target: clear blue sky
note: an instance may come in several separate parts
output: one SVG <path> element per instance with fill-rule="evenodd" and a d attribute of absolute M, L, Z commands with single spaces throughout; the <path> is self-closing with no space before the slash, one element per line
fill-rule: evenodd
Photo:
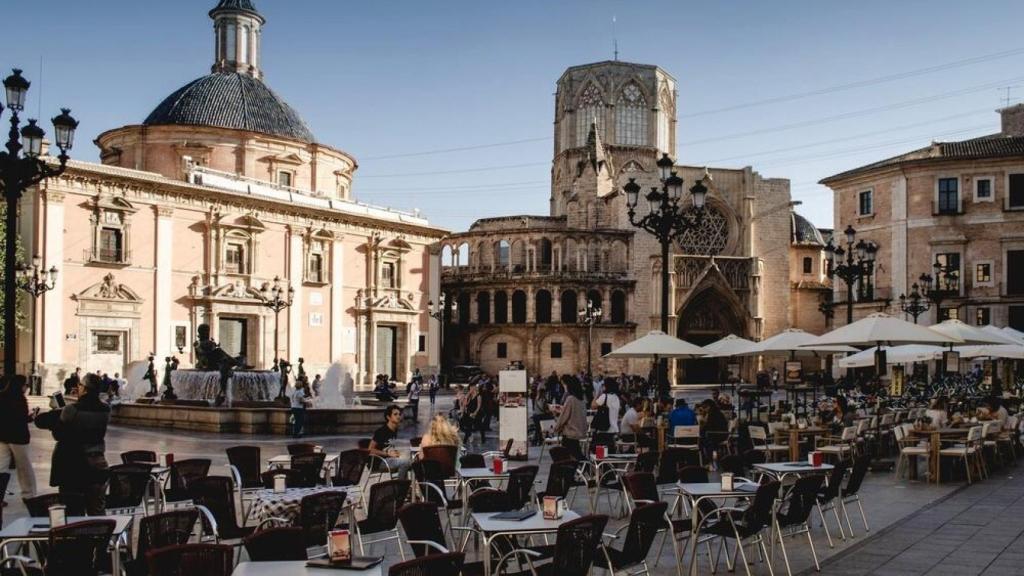
<path fill-rule="evenodd" d="M 359 200 L 405 208 L 420 208 L 437 226 L 463 230 L 476 218 L 519 213 L 547 214 L 554 83 L 566 66 L 611 59 L 614 15 L 622 60 L 659 65 L 679 79 L 679 159 L 680 163 L 731 167 L 751 165 L 765 176 L 791 178 L 794 199 L 804 202 L 800 210 L 819 226 L 832 226 L 832 195 L 814 182 L 833 173 L 943 139 L 960 139 L 998 131 L 998 108 L 1009 85 L 1014 103 L 1024 96 L 1024 41 L 1020 34 L 1024 2 L 996 0 L 980 3 L 940 0 L 834 2 L 760 1 L 425 1 L 254 0 L 268 21 L 264 30 L 263 66 L 268 84 L 298 110 L 321 141 L 353 154 L 360 163 L 354 190 Z M 60 105 L 71 106 L 81 123 L 75 158 L 96 161 L 99 155 L 90 140 L 106 129 L 139 122 L 171 91 L 209 71 L 213 53 L 212 24 L 206 14 L 216 0 L 104 0 L 97 2 L 11 2 L 4 11 L 15 30 L 6 34 L 0 67 L 21 66 L 34 82 L 30 111 L 35 116 L 41 84 L 42 116 L 50 118 Z M 518 141 L 528 142 L 449 153 L 388 158 L 382 156 Z M 863 86 L 836 90 L 830 88 L 863 81 Z M 816 91 L 825 92 L 796 99 L 787 96 Z M 775 97 L 782 101 L 746 107 Z M 935 67 L 931 73 L 903 74 Z M 971 64 L 945 65 L 974 58 Z"/>

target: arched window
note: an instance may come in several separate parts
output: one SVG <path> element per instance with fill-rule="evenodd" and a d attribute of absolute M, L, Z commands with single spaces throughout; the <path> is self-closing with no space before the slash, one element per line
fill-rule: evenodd
<path fill-rule="evenodd" d="M 581 96 L 575 112 L 576 128 L 576 146 L 583 146 L 587 141 L 591 124 L 596 122 L 599 135 L 604 136 L 604 103 L 599 90 L 594 84 L 589 84 Z"/>
<path fill-rule="evenodd" d="M 489 292 L 481 292 L 477 294 L 477 313 L 478 323 L 482 325 L 489 324 L 491 321 L 491 300 Z"/>
<path fill-rule="evenodd" d="M 813 262 L 812 258 L 808 257 L 803 257 L 803 274 L 812 274 L 813 270 Z"/>
<path fill-rule="evenodd" d="M 551 241 L 545 238 L 540 240 L 538 244 L 538 268 L 542 271 L 550 271 L 552 268 L 553 254 Z"/>
<path fill-rule="evenodd" d="M 508 324 L 508 295 L 503 291 L 497 291 L 494 295 L 494 324 Z"/>
<path fill-rule="evenodd" d="M 672 98 L 667 88 L 663 88 L 660 97 L 660 103 L 657 118 L 657 127 L 658 131 L 657 136 L 657 147 L 663 151 L 669 150 L 671 142 L 671 118 L 674 112 Z"/>
<path fill-rule="evenodd" d="M 575 291 L 569 290 L 561 292 L 560 300 L 561 308 L 560 321 L 564 324 L 575 324 L 577 321 L 577 295 Z"/>
<path fill-rule="evenodd" d="M 526 270 L 527 254 L 526 245 L 523 240 L 517 240 L 512 243 L 510 255 L 513 272 L 525 272 Z"/>
<path fill-rule="evenodd" d="M 527 296 L 525 292 L 521 290 L 516 290 L 512 296 L 512 323 L 519 324 L 526 323 L 527 315 Z"/>
<path fill-rule="evenodd" d="M 470 263 L 470 247 L 467 241 L 459 245 L 457 251 L 454 256 L 455 260 L 455 265 L 461 267 L 467 267 Z"/>
<path fill-rule="evenodd" d="M 615 117 L 616 121 L 616 139 L 619 144 L 630 145 L 647 145 L 647 103 L 640 89 L 636 84 L 631 82 L 625 86 L 619 95 L 616 105 Z"/>
<path fill-rule="evenodd" d="M 471 295 L 467 292 L 460 292 L 457 299 L 458 307 L 456 313 L 458 320 L 458 324 L 462 326 L 468 325 L 470 318 Z"/>
<path fill-rule="evenodd" d="M 602 293 L 597 290 L 590 290 L 587 294 L 587 298 L 588 302 L 592 303 L 593 308 L 602 308 Z M 602 320 L 605 313 L 602 309 Z M 584 303 L 585 306 L 588 303 Z"/>
<path fill-rule="evenodd" d="M 535 319 L 536 323 L 551 323 L 552 319 L 552 296 L 550 291 L 542 289 L 535 293 Z"/>
<path fill-rule="evenodd" d="M 449 267 L 454 265 L 454 253 L 452 248 L 450 245 L 446 245 L 442 248 L 441 255 L 441 267 Z"/>
<path fill-rule="evenodd" d="M 511 248 L 509 242 L 505 240 L 502 240 L 495 243 L 494 253 L 495 265 L 498 268 L 507 268 L 509 265 Z"/>
<path fill-rule="evenodd" d="M 610 319 L 613 324 L 622 324 L 626 322 L 626 297 L 624 292 L 620 290 L 615 290 L 611 296 L 611 315 Z"/>

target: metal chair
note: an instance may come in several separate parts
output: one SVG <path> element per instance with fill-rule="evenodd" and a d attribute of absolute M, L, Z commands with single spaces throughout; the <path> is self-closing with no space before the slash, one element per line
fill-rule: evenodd
<path fill-rule="evenodd" d="M 108 552 L 116 525 L 114 520 L 103 519 L 77 522 L 51 529 L 48 534 L 47 551 L 44 563 L 36 567 L 31 559 L 21 556 L 11 556 L 4 559 L 0 567 L 10 563 L 24 575 L 31 570 L 54 576 L 68 575 L 81 576 L 97 576 L 105 571 L 109 571 L 110 556 Z"/>
<path fill-rule="evenodd" d="M 603 515 L 589 515 L 562 524 L 558 530 L 551 561 L 537 567 L 532 560 L 543 555 L 539 552 L 526 548 L 517 548 L 503 555 L 498 562 L 498 576 L 504 573 L 504 568 L 508 560 L 519 555 L 527 562 L 528 570 L 516 573 L 515 576 L 586 576 L 600 551 L 603 531 L 608 521 L 608 517 Z"/>
<path fill-rule="evenodd" d="M 306 537 L 303 528 L 287 526 L 285 527 L 274 527 L 259 531 L 245 537 L 243 543 L 250 561 L 256 562 L 308 560 Z"/>
<path fill-rule="evenodd" d="M 702 532 L 719 537 L 723 540 L 735 539 L 737 545 L 732 557 L 727 556 L 727 565 L 732 571 L 737 551 L 742 558 L 747 575 L 751 575 L 749 564 L 745 550 L 746 546 L 753 545 L 758 546 L 761 558 L 769 558 L 763 535 L 764 530 L 773 525 L 773 516 L 774 504 L 779 492 L 780 484 L 777 480 L 760 485 L 750 505 L 745 508 L 727 507 L 718 507 L 698 523 L 698 533 Z M 770 563 L 769 572 L 773 573 Z M 721 554 L 722 546 L 717 554 Z"/>
<path fill-rule="evenodd" d="M 631 574 L 651 574 L 646 559 L 654 540 L 658 533 L 664 530 L 668 505 L 665 501 L 640 505 L 632 511 L 629 522 L 611 534 L 611 538 L 618 539 L 622 531 L 626 529 L 622 547 L 616 548 L 606 545 L 602 546 L 603 554 L 594 560 L 595 566 L 608 570 L 612 575 L 619 571 L 626 571 Z M 634 567 L 642 567 L 642 571 L 628 572 Z"/>
<path fill-rule="evenodd" d="M 828 540 L 829 547 L 833 549 L 834 545 L 826 519 L 825 511 L 832 509 L 840 532 L 840 537 L 845 541 L 846 537 L 839 511 L 838 499 L 842 485 L 848 466 L 846 462 L 842 461 L 835 465 L 826 484 L 818 491 L 817 504 L 820 519 Z"/>
<path fill-rule="evenodd" d="M 299 522 L 304 534 L 307 547 L 326 545 L 327 533 L 335 527 L 346 502 L 346 493 L 342 491 L 326 491 L 304 496 L 300 502 Z"/>
<path fill-rule="evenodd" d="M 292 456 L 304 454 L 311 454 L 316 452 L 316 445 L 312 443 L 303 442 L 299 443 L 292 443 L 287 445 L 288 454 Z"/>
<path fill-rule="evenodd" d="M 54 505 L 60 504 L 66 506 L 66 514 L 69 516 L 84 516 L 86 513 L 84 496 L 79 494 L 71 493 L 62 495 L 57 493 L 47 493 L 28 498 L 22 498 L 30 517 L 48 517 L 49 508 Z"/>
<path fill-rule="evenodd" d="M 234 551 L 232 546 L 215 544 L 193 543 L 165 547 L 147 552 L 146 557 L 150 576 L 230 576 L 234 566 Z"/>
<path fill-rule="evenodd" d="M 192 501 L 200 512 L 204 527 L 213 535 L 215 543 L 227 542 L 234 546 L 241 546 L 241 539 L 253 532 L 255 528 L 238 525 L 235 506 L 233 481 L 229 478 L 221 476 L 209 476 L 193 481 L 189 488 Z"/>
<path fill-rule="evenodd" d="M 341 487 L 350 486 L 358 486 L 361 482 L 364 468 L 368 459 L 368 454 L 365 450 L 355 449 L 340 452 L 338 460 L 338 465 L 332 480 L 332 485 Z"/>
<path fill-rule="evenodd" d="M 190 499 L 190 486 L 195 481 L 208 476 L 211 463 L 210 459 L 187 459 L 173 462 L 170 468 L 170 488 L 164 493 L 165 501 L 178 502 Z"/>
<path fill-rule="evenodd" d="M 405 559 L 404 550 L 401 545 L 399 532 L 397 528 L 398 518 L 398 511 L 407 501 L 410 489 L 411 482 L 406 480 L 391 480 L 374 484 L 370 489 L 367 506 L 367 518 L 356 523 L 355 531 L 358 539 L 360 554 L 364 554 L 366 545 L 386 542 L 390 540 L 398 541 L 398 546 L 401 557 Z M 371 540 L 365 537 L 379 536 Z"/>
<path fill-rule="evenodd" d="M 120 456 L 123 464 L 130 464 L 137 463 L 153 465 L 158 464 L 158 457 L 156 451 L 144 450 L 132 450 L 130 451 L 122 452 Z"/>
<path fill-rule="evenodd" d="M 520 509 L 532 500 L 532 495 L 534 491 L 534 482 L 538 473 L 538 466 L 534 465 L 527 465 L 515 468 L 508 471 L 508 478 L 505 490 L 509 497 L 510 505 L 512 509 Z"/>
<path fill-rule="evenodd" d="M 417 502 L 404 505 L 399 511 L 399 519 L 409 544 L 416 558 L 441 553 L 447 553 L 451 550 L 445 539 L 444 531 L 441 525 L 438 505 L 427 502 Z M 481 576 L 484 572 L 483 561 L 463 564 L 462 576 Z M 452 527 L 453 530 L 458 530 L 476 534 L 476 529 L 465 527 Z"/>
<path fill-rule="evenodd" d="M 243 445 L 230 447 L 226 451 L 229 464 L 237 473 L 236 481 L 243 490 L 263 487 L 259 476 L 262 470 L 261 451 L 260 447 Z"/>
<path fill-rule="evenodd" d="M 133 515 L 141 505 L 145 512 L 148 516 L 149 510 L 146 498 L 153 484 L 153 478 L 150 472 L 151 466 L 143 464 L 121 464 L 112 466 L 108 470 L 108 490 L 105 503 L 106 510 L 111 514 L 120 514 Z"/>
<path fill-rule="evenodd" d="M 290 469 L 295 472 L 294 484 L 291 486 L 298 487 L 310 488 L 316 486 L 320 483 L 326 457 L 324 452 L 315 453 L 305 453 L 292 455 Z"/>
<path fill-rule="evenodd" d="M 192 535 L 199 517 L 199 511 L 194 508 L 190 508 L 157 513 L 140 519 L 136 551 L 133 557 L 124 564 L 128 576 L 147 576 L 149 572 L 145 557 L 148 551 L 173 545 L 184 544 L 188 542 Z"/>
<path fill-rule="evenodd" d="M 809 543 L 816 570 L 820 571 L 820 566 L 810 531 L 809 519 L 811 512 L 816 507 L 817 495 L 825 479 L 824 475 L 813 475 L 799 478 L 787 494 L 780 510 L 775 513 L 773 528 L 773 545 L 772 550 L 774 554 L 774 542 L 777 537 L 787 570 L 787 574 L 792 575 L 788 553 L 785 543 L 786 538 L 805 534 Z"/>
<path fill-rule="evenodd" d="M 458 576 L 462 573 L 465 555 L 461 552 L 430 555 L 392 565 L 388 571 L 388 576 Z"/>

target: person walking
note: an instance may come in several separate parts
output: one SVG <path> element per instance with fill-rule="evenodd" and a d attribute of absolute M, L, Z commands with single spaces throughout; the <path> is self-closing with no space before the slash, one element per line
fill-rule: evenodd
<path fill-rule="evenodd" d="M 421 377 L 417 375 L 418 376 L 414 376 L 408 387 L 408 398 L 413 414 L 412 418 L 414 422 L 418 422 L 418 407 L 422 388 Z"/>
<path fill-rule="evenodd" d="M 108 466 L 105 457 L 105 436 L 110 418 L 110 408 L 99 397 L 101 379 L 97 374 L 87 373 L 77 386 L 78 402 L 38 415 L 35 419 L 36 426 L 51 431 L 56 442 L 52 457 L 50 485 L 57 488 L 62 495 L 72 494 L 84 498 L 87 515 L 102 515 L 105 511 L 105 491 L 108 478 Z"/>
<path fill-rule="evenodd" d="M 586 409 L 583 403 L 583 391 L 579 379 L 569 377 L 566 381 L 566 391 L 554 429 L 554 433 L 561 436 L 562 445 L 570 451 L 576 461 L 583 460 L 583 455 L 581 448 L 581 442 L 586 436 L 587 432 Z"/>
<path fill-rule="evenodd" d="M 292 426 L 292 434 L 293 438 L 301 438 L 304 432 L 304 425 L 306 417 L 306 411 L 308 406 L 312 400 L 306 388 L 305 383 L 301 380 L 296 380 L 295 389 L 290 396 L 290 410 L 293 423 Z"/>
<path fill-rule="evenodd" d="M 613 378 L 605 382 L 603 393 L 598 396 L 592 403 L 591 408 L 597 410 L 598 414 L 595 418 L 596 421 L 599 417 L 606 420 L 601 427 L 594 426 L 596 431 L 604 432 L 619 433 L 619 417 L 621 406 L 621 401 L 618 394 L 619 388 L 618 384 Z M 607 416 L 601 417 L 602 413 Z"/>
<path fill-rule="evenodd" d="M 430 402 L 432 409 L 434 406 L 436 401 L 436 397 L 439 387 L 438 376 L 435 374 L 430 377 L 428 385 L 429 397 Z"/>
<path fill-rule="evenodd" d="M 26 396 L 27 390 L 27 378 L 22 375 L 16 375 L 13 380 L 14 385 L 6 388 L 0 400 L 0 471 L 6 471 L 10 466 L 12 458 L 15 463 L 20 493 L 23 498 L 33 497 L 37 491 L 35 475 L 30 454 L 30 434 L 28 425 L 38 413 L 38 409 L 29 412 Z"/>

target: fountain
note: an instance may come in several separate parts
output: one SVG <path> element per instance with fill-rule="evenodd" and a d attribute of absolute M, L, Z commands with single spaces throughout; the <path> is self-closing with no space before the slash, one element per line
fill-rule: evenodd
<path fill-rule="evenodd" d="M 143 378 L 148 369 L 149 362 L 146 360 L 140 360 L 129 363 L 125 371 L 125 378 L 127 382 L 126 390 L 122 392 L 124 401 L 134 401 L 144 397 L 150 390 L 150 382 Z"/>
<path fill-rule="evenodd" d="M 353 387 L 354 382 L 351 367 L 338 363 L 334 363 L 327 370 L 321 382 L 321 392 L 315 403 L 315 408 L 331 409 L 352 407 L 354 394 Z"/>

